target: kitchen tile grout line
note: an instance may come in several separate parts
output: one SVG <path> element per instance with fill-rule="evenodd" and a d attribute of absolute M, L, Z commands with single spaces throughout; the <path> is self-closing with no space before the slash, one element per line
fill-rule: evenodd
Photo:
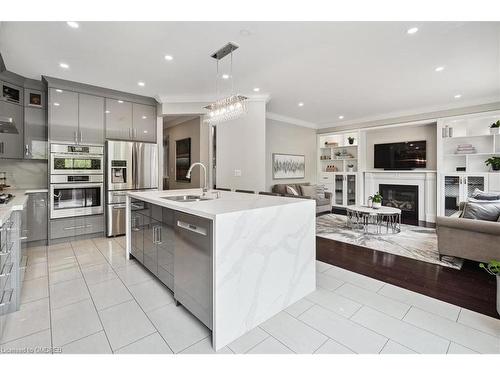
<path fill-rule="evenodd" d="M 49 257 L 48 253 L 49 251 L 49 247 L 47 246 L 45 247 L 45 251 L 47 270 L 47 277 L 48 299 L 49 318 L 50 340 L 50 344 L 51 354 L 55 353 L 54 352 L 53 332 L 52 327 L 52 313 L 50 293 L 50 278 L 49 261 Z"/>
<path fill-rule="evenodd" d="M 171 347 L 158 329 L 158 328 L 153 322 L 148 315 L 144 310 L 128 287 L 123 281 L 119 275 L 117 274 L 118 279 L 121 281 L 127 290 L 131 295 L 133 299 L 142 311 L 151 324 L 155 329 L 166 344 L 171 351 L 173 354 L 174 352 Z M 112 266 L 99 248 L 98 248 L 93 239 L 90 240 L 93 244 L 101 254 L 106 260 L 107 263 L 112 267 L 114 272 L 116 273 L 116 272 Z M 114 238 L 110 240 L 116 242 L 126 253 L 126 249 L 121 246 Z"/>
<path fill-rule="evenodd" d="M 87 283 L 83 275 L 82 267 L 81 266 L 73 246 L 72 242 L 70 242 L 70 245 L 73 251 L 75 258 L 76 258 L 79 269 L 82 274 L 83 280 L 84 282 L 93 305 L 100 324 L 105 336 L 109 346 L 109 347 L 112 352 L 112 347 L 104 326 L 98 311 Z M 98 332 L 93 332 L 96 333 Z"/>

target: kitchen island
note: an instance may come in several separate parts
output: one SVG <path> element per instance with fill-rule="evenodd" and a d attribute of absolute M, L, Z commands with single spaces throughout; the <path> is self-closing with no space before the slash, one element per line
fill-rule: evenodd
<path fill-rule="evenodd" d="M 315 201 L 311 200 L 219 191 L 210 191 L 205 195 L 211 199 L 196 201 L 178 201 L 176 197 L 202 194 L 201 189 L 160 191 L 127 193 L 127 253 L 129 257 L 134 257 L 153 273 L 174 292 L 174 298 L 183 305 L 212 331 L 212 345 L 216 351 L 223 347 L 315 290 Z"/>

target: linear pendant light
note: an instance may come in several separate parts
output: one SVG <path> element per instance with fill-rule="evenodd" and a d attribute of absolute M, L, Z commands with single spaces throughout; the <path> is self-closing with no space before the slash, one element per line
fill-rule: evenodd
<path fill-rule="evenodd" d="M 234 93 L 233 68 L 232 70 L 233 60 L 233 52 L 240 47 L 235 44 L 230 42 L 210 56 L 217 60 L 216 72 L 216 96 L 219 95 L 218 87 L 219 73 L 219 61 L 229 55 L 231 60 L 230 68 L 231 90 L 231 95 L 227 97 L 218 100 L 204 107 L 208 112 L 206 119 L 204 121 L 210 125 L 214 125 L 241 117 L 247 112 L 246 103 L 247 97 Z"/>

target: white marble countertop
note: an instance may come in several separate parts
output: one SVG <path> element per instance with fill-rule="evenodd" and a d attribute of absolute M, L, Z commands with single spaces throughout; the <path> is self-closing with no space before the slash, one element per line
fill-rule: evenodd
<path fill-rule="evenodd" d="M 0 205 L 0 226 L 3 226 L 13 211 L 19 211 L 23 209 L 28 199 L 28 195 L 26 195 L 26 190 L 6 190 L 5 193 L 11 194 L 15 197 L 5 205 Z"/>
<path fill-rule="evenodd" d="M 220 198 L 210 200 L 193 202 L 178 202 L 165 199 L 161 197 L 181 195 L 202 195 L 202 189 L 182 189 L 180 190 L 148 191 L 144 192 L 131 192 L 127 194 L 131 197 L 157 205 L 173 209 L 187 213 L 211 219 L 215 219 L 217 215 L 263 208 L 297 204 L 305 204 L 315 205 L 315 201 L 308 199 L 302 199 L 252 194 L 223 191 L 219 191 Z M 216 190 L 208 190 L 207 197 L 213 197 Z"/>
<path fill-rule="evenodd" d="M 48 189 L 46 188 L 41 188 L 39 189 L 30 189 L 25 191 L 25 194 L 29 194 L 42 193 L 48 193 Z"/>

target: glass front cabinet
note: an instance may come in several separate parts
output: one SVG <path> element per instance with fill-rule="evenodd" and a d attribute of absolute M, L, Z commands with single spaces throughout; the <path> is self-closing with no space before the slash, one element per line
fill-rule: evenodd
<path fill-rule="evenodd" d="M 342 206 L 344 207 L 354 205 L 356 204 L 357 182 L 357 174 L 335 174 L 334 179 L 334 188 L 332 202 L 333 206 Z"/>
<path fill-rule="evenodd" d="M 441 211 L 444 216 L 451 216 L 459 211 L 461 202 L 466 202 L 468 198 L 472 197 L 473 193 L 477 189 L 484 191 L 487 186 L 488 186 L 487 175 L 447 174 L 442 177 L 443 194 L 441 205 Z"/>

